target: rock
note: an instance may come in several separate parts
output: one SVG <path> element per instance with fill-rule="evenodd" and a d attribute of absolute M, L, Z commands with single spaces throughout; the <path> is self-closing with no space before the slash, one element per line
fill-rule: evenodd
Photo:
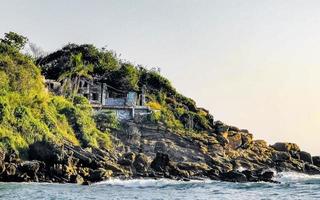
<path fill-rule="evenodd" d="M 310 174 L 314 174 L 312 175 L 316 174 L 320 174 L 320 168 L 314 165 L 309 163 L 305 163 L 305 172 L 306 172 Z"/>
<path fill-rule="evenodd" d="M 148 157 L 144 154 L 141 153 L 137 155 L 135 161 L 134 160 L 133 165 L 135 169 L 138 173 L 145 173 L 147 170 L 149 166 L 149 161 Z"/>
<path fill-rule="evenodd" d="M 124 158 L 123 159 L 119 159 L 117 163 L 120 165 L 124 166 L 128 166 L 132 165 L 133 162 L 131 160 Z"/>
<path fill-rule="evenodd" d="M 219 180 L 220 172 L 219 170 L 215 169 L 211 169 L 207 171 L 206 175 L 212 180 Z"/>
<path fill-rule="evenodd" d="M 5 171 L 6 167 L 5 166 L 5 162 L 4 161 L 0 161 L 0 175 Z"/>
<path fill-rule="evenodd" d="M 166 153 L 167 152 L 167 148 L 165 143 L 161 141 L 160 142 L 156 142 L 155 144 L 154 151 L 156 153 L 161 152 L 162 153 Z"/>
<path fill-rule="evenodd" d="M 37 173 L 37 170 L 38 172 L 40 166 L 40 162 L 38 161 L 25 161 L 21 163 L 19 167 L 19 169 L 20 171 L 28 173 L 28 174 Z"/>
<path fill-rule="evenodd" d="M 248 133 L 250 132 L 246 129 L 241 129 L 240 132 L 247 133 Z"/>
<path fill-rule="evenodd" d="M 227 125 L 226 125 L 220 121 L 216 121 L 214 125 L 215 133 L 219 134 L 225 132 L 227 132 L 229 130 L 229 126 Z"/>
<path fill-rule="evenodd" d="M 271 147 L 278 151 L 283 151 L 287 152 L 294 151 L 299 152 L 300 150 L 299 146 L 297 144 L 293 143 L 285 143 L 280 142 L 276 143 L 273 145 Z"/>
<path fill-rule="evenodd" d="M 16 163 L 20 161 L 18 154 L 18 152 L 14 151 L 11 152 L 7 154 L 6 153 L 5 160 L 6 161 L 10 163 Z"/>
<path fill-rule="evenodd" d="M 105 167 L 103 168 L 110 170 L 114 172 L 122 173 L 123 171 L 121 167 L 114 163 L 107 161 L 108 162 L 104 162 L 102 165 Z"/>
<path fill-rule="evenodd" d="M 33 179 L 33 181 L 38 182 L 38 178 L 37 175 L 36 175 L 40 167 L 40 162 L 38 161 L 25 161 L 21 163 L 18 167 L 19 172 L 24 173 L 26 173 L 29 177 Z"/>
<path fill-rule="evenodd" d="M 233 126 L 229 126 L 229 131 L 239 132 L 241 130 L 237 127 Z"/>
<path fill-rule="evenodd" d="M 206 163 L 198 162 L 185 162 L 181 163 L 177 163 L 177 167 L 181 170 L 188 172 L 189 175 L 192 176 L 200 177 L 202 176 L 206 176 L 208 172 L 209 171 L 211 170 L 207 164 Z M 220 170 L 214 169 L 212 170 L 216 170 L 218 171 Z"/>
<path fill-rule="evenodd" d="M 245 149 L 248 148 L 249 148 L 253 141 L 253 135 L 249 133 L 242 133 L 242 138 L 241 136 L 242 140 L 242 145 L 241 147 Z"/>
<path fill-rule="evenodd" d="M 83 177 L 82 177 L 79 175 L 72 175 L 70 178 L 70 182 L 72 183 L 81 184 L 79 185 L 84 184 L 84 180 Z"/>
<path fill-rule="evenodd" d="M 240 173 L 242 173 L 246 176 L 247 180 L 251 182 L 255 182 L 259 181 L 259 178 L 250 170 L 245 170 Z"/>
<path fill-rule="evenodd" d="M 313 163 L 315 166 L 320 167 L 320 156 L 313 156 L 312 159 Z"/>
<path fill-rule="evenodd" d="M 260 177 L 259 175 L 260 180 L 268 182 L 271 182 L 273 177 L 274 177 L 274 172 L 272 171 L 264 171 L 261 175 Z"/>
<path fill-rule="evenodd" d="M 217 135 L 216 138 L 221 145 L 222 146 L 224 146 L 229 143 L 228 139 L 221 135 Z"/>
<path fill-rule="evenodd" d="M 91 182 L 87 180 L 83 182 L 82 185 L 88 185 L 86 186 L 91 185 Z"/>
<path fill-rule="evenodd" d="M 188 178 L 190 177 L 190 173 L 189 172 L 191 171 L 183 170 L 179 169 L 177 166 L 173 165 L 171 165 L 169 170 L 169 174 L 172 176 L 180 178 Z"/>
<path fill-rule="evenodd" d="M 106 180 L 112 176 L 113 172 L 110 170 L 106 170 L 102 168 L 100 168 L 96 170 L 92 170 L 90 173 L 90 177 L 89 175 L 88 179 L 93 182 L 97 182 L 101 181 Z"/>
<path fill-rule="evenodd" d="M 236 159 L 232 161 L 233 168 L 235 169 L 239 169 L 243 168 L 241 169 L 253 170 L 253 168 L 254 168 L 252 164 L 249 160 L 245 159 L 238 158 L 240 159 Z"/>
<path fill-rule="evenodd" d="M 1 148 L 0 149 L 0 161 L 3 162 L 5 160 L 6 154 L 5 150 Z"/>
<path fill-rule="evenodd" d="M 212 157 L 208 156 L 207 162 L 211 168 L 217 169 L 221 172 L 224 172 L 231 171 L 233 168 L 232 162 L 231 164 L 230 161 L 223 157 L 218 156 L 216 157 Z"/>
<path fill-rule="evenodd" d="M 63 152 L 63 148 L 62 147 L 52 143 L 44 141 L 40 141 L 42 142 L 36 142 L 33 144 L 29 146 L 29 150 L 28 153 L 31 160 L 35 160 L 44 161 L 44 162 L 53 164 L 54 163 L 62 163 L 64 154 Z"/>
<path fill-rule="evenodd" d="M 231 172 L 222 173 L 220 176 L 221 179 L 225 181 L 234 182 L 247 182 L 247 177 L 243 173 L 235 171 L 229 171 Z"/>
<path fill-rule="evenodd" d="M 275 164 L 274 168 L 275 167 L 277 171 L 281 172 L 286 171 L 295 171 L 296 167 L 291 163 L 286 161 L 279 161 L 273 164 Z"/>
<path fill-rule="evenodd" d="M 16 174 L 16 172 L 17 166 L 15 164 L 11 163 L 7 163 L 4 165 L 6 165 L 5 169 L 6 168 L 5 172 L 7 176 L 12 176 Z"/>
<path fill-rule="evenodd" d="M 169 162 L 170 162 L 168 154 L 158 152 L 156 155 L 155 159 L 153 160 L 151 164 L 151 168 L 155 170 L 155 171 L 162 172 L 167 171 L 167 169 L 165 169 L 169 166 Z"/>
<path fill-rule="evenodd" d="M 291 159 L 291 155 L 287 152 L 277 151 L 273 153 L 272 158 L 273 161 L 278 162 L 287 161 Z"/>
<path fill-rule="evenodd" d="M 301 160 L 305 162 L 307 162 L 313 164 L 312 157 L 310 153 L 303 151 L 302 150 L 299 154 L 300 156 L 300 160 Z"/>
<path fill-rule="evenodd" d="M 253 141 L 254 145 L 255 146 L 261 148 L 267 148 L 268 146 L 266 141 L 264 140 L 255 140 Z"/>
<path fill-rule="evenodd" d="M 136 157 L 135 153 L 131 152 L 127 153 L 123 155 L 124 158 L 129 160 L 133 162 L 134 161 Z"/>
<path fill-rule="evenodd" d="M 300 160 L 300 153 L 299 155 L 300 152 L 295 151 L 291 151 L 289 152 L 292 157 L 293 158 L 299 160 Z"/>
<path fill-rule="evenodd" d="M 242 143 L 242 140 L 241 133 L 232 133 L 234 134 L 229 134 L 228 139 L 227 137 L 228 141 L 229 141 L 227 146 L 230 147 L 230 148 L 235 150 L 241 147 Z"/>

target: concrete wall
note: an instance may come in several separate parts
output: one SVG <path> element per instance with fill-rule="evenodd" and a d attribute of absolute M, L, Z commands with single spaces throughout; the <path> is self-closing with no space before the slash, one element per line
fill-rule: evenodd
<path fill-rule="evenodd" d="M 109 98 L 105 99 L 105 105 L 108 106 L 125 106 L 125 103 L 126 99 L 124 98 Z"/>

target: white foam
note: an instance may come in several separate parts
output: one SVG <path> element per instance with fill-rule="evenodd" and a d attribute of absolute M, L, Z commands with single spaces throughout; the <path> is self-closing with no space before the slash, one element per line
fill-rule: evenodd
<path fill-rule="evenodd" d="M 101 185 L 101 184 L 105 185 L 109 185 L 127 187 L 131 188 L 138 187 L 136 188 L 147 187 L 160 187 L 174 185 L 185 184 L 204 183 L 210 183 L 213 181 L 209 180 L 197 180 L 185 181 L 181 181 L 166 179 L 135 179 L 127 180 L 115 179 L 111 179 L 109 180 L 100 182 L 95 184 L 96 185 Z"/>
<path fill-rule="evenodd" d="M 274 180 L 278 181 L 282 183 L 293 182 L 298 182 L 312 180 L 320 180 L 320 175 L 310 175 L 302 173 L 292 172 L 282 172 L 277 174 L 276 175 L 274 179 Z"/>

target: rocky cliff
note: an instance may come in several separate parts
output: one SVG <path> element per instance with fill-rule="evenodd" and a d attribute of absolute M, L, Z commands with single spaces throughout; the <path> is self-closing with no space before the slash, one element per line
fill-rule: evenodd
<path fill-rule="evenodd" d="M 21 49 L 28 40 L 24 37 L 12 32 L 0 40 L 0 181 L 31 181 L 88 184 L 112 178 L 166 178 L 183 180 L 198 179 L 208 179 L 243 182 L 250 181 L 271 181 L 275 171 L 293 171 L 311 174 L 320 174 L 320 157 L 313 157 L 293 143 L 277 143 L 271 146 L 262 140 L 254 140 L 252 134 L 247 130 L 228 125 L 214 120 L 213 115 L 203 108 L 198 108 L 195 101 L 178 93 L 168 80 L 155 71 L 119 60 L 113 51 L 100 50 L 91 45 L 80 45 L 70 44 L 46 56 L 36 59 L 21 53 Z M 138 121 L 131 120 L 120 122 L 110 113 L 95 114 L 86 97 L 77 95 L 80 78 L 98 77 L 100 81 L 124 92 L 145 90 L 148 106 L 159 111 Z M 64 89 L 59 96 L 46 90 L 43 76 L 60 81 Z"/>
<path fill-rule="evenodd" d="M 209 135 L 187 135 L 170 130 L 161 125 L 129 122 L 122 124 L 123 129 L 113 131 L 112 138 L 115 148 L 109 151 L 102 150 L 97 148 L 80 148 L 67 143 L 60 145 L 47 142 L 37 142 L 31 145 L 29 149 L 30 161 L 21 160 L 15 153 L 1 152 L 1 170 L 0 181 L 37 181 L 87 184 L 112 178 L 167 178 L 180 180 L 201 179 L 209 179 L 239 182 L 254 181 L 265 181 L 272 182 L 273 172 L 293 171 L 311 174 L 320 174 L 320 157 L 313 157 L 308 153 L 300 150 L 296 144 L 288 143 L 277 143 L 270 147 L 264 140 L 253 140 L 253 136 L 245 130 L 241 130 L 235 127 L 228 126 L 220 122 L 215 123 L 215 131 Z"/>

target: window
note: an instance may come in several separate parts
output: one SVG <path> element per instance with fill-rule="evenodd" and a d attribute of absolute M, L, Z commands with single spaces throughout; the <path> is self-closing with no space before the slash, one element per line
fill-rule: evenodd
<path fill-rule="evenodd" d="M 99 94 L 97 93 L 92 93 L 92 100 L 94 101 L 98 101 L 99 99 Z"/>

